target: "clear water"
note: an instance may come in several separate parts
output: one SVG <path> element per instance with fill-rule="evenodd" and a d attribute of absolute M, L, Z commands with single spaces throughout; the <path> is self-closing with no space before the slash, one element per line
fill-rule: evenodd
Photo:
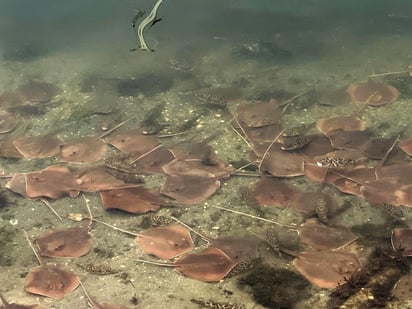
<path fill-rule="evenodd" d="M 412 63 L 412 1 L 362 0 L 333 1 L 323 0 L 207 0 L 164 0 L 159 12 L 160 21 L 144 33 L 147 43 L 156 52 L 129 51 L 139 46 L 131 22 L 136 9 L 150 11 L 155 1 L 109 0 L 0 0 L 0 93 L 14 90 L 18 85 L 33 79 L 53 83 L 62 89 L 62 94 L 38 115 L 25 110 L 22 117 L 31 123 L 26 135 L 35 135 L 57 132 L 62 139 L 100 133 L 103 127 L 111 127 L 128 118 L 132 118 L 125 128 L 136 129 L 154 107 L 163 105 L 162 122 L 166 122 L 172 131 L 184 123 L 193 121 L 191 138 L 203 139 L 216 134 L 211 144 L 222 158 L 229 162 L 248 160 L 248 149 L 227 126 L 234 103 L 224 107 L 204 104 L 196 94 L 221 96 L 226 100 L 278 97 L 282 99 L 315 89 L 331 90 L 365 80 L 372 74 L 407 70 Z M 97 249 L 87 257 L 79 259 L 82 263 L 105 260 L 119 268 L 127 278 L 118 275 L 98 276 L 88 274 L 77 266 L 76 259 L 67 262 L 81 277 L 90 293 L 101 302 L 115 302 L 130 306 L 132 298 L 137 297 L 141 308 L 198 308 L 190 299 L 210 299 L 216 302 L 235 303 L 250 308 L 265 308 L 252 297 L 250 289 L 240 287 L 236 276 L 216 284 L 207 284 L 187 279 L 170 269 L 158 268 L 133 262 L 142 253 L 136 250 L 133 239 L 96 225 L 94 232 Z M 23 291 L 24 275 L 36 262 L 21 232 L 25 228 L 33 237 L 47 228 L 62 225 L 39 201 L 27 201 L 16 195 L 10 195 L 11 206 L 0 209 L 0 225 L 3 231 L 0 251 L 4 258 L 0 266 L 1 291 L 10 301 L 22 303 L 40 303 L 49 308 L 86 308 L 85 295 L 79 288 L 60 301 L 32 296 Z M 239 196 L 239 187 L 253 183 L 252 179 L 234 178 L 225 182 L 221 189 L 204 205 L 175 210 L 184 221 L 208 232 L 230 233 L 246 229 L 262 234 L 266 228 L 255 221 L 218 212 L 209 205 L 231 206 L 240 211 L 253 212 Z M 336 193 L 340 202 L 351 204 L 340 219 L 349 226 L 361 226 L 367 223 L 381 228 L 378 240 L 355 245 L 352 249 L 361 252 L 382 244 L 387 246 L 391 228 L 397 224 L 364 202 Z M 384 110 L 367 109 L 363 117 L 379 136 L 390 136 L 401 131 L 406 137 L 411 135 L 411 98 L 405 94 L 397 104 Z M 300 123 L 310 123 L 320 118 L 354 111 L 353 107 L 334 104 L 325 106 L 307 102 L 292 108 L 285 118 L 286 125 L 293 126 Z M 94 214 L 111 223 L 139 230 L 146 217 L 103 212 L 97 195 L 88 193 Z M 293 308 L 326 307 L 329 291 L 306 286 L 304 296 L 296 291 L 296 299 L 290 299 Z M 3 158 L 0 164 L 7 172 L 21 172 L 39 169 L 56 162 L 50 161 L 28 161 Z M 264 216 L 287 223 L 299 223 L 303 217 L 289 210 L 263 209 Z M 61 213 L 82 212 L 84 200 L 66 198 L 52 203 Z M 293 270 L 290 258 L 267 254 L 267 263 L 275 269 Z M 143 84 L 137 90 L 123 89 L 126 95 L 120 96 L 115 81 L 138 80 Z M 292 181 L 306 190 L 317 188 L 301 179 Z M 387 305 L 396 308 L 407 307 L 406 302 L 393 302 Z M 405 208 L 405 225 L 412 214 Z M 153 187 L 160 186 L 154 178 Z"/>

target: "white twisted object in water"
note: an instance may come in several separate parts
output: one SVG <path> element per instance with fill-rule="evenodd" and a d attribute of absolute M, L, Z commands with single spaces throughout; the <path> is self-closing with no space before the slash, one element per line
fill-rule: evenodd
<path fill-rule="evenodd" d="M 143 34 L 143 32 L 146 26 L 150 24 L 154 21 L 156 20 L 158 10 L 163 1 L 164 0 L 158 0 L 150 13 L 139 25 L 137 31 L 138 38 L 139 42 L 139 49 L 147 51 L 154 51 L 153 49 L 149 48 L 145 41 Z"/>

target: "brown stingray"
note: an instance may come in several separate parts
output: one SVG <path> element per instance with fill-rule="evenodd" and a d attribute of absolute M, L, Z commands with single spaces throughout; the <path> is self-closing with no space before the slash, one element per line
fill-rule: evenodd
<path fill-rule="evenodd" d="M 395 190 L 394 195 L 396 198 L 396 203 L 394 204 L 392 204 L 392 206 L 401 205 L 409 207 L 412 207 L 412 185 L 408 184 L 410 185 L 401 185 L 399 189 Z"/>
<path fill-rule="evenodd" d="M 280 144 L 273 144 L 270 149 L 262 160 L 260 167 L 261 172 L 269 172 L 272 176 L 281 177 L 289 177 L 302 176 L 304 173 L 304 160 L 303 156 L 289 152 L 284 151 L 280 148 Z"/>
<path fill-rule="evenodd" d="M 116 189 L 100 191 L 99 192 L 102 202 L 104 209 L 120 209 L 132 213 L 136 214 L 145 213 L 151 211 L 156 211 L 160 209 L 160 205 L 164 205 L 165 201 L 161 199 L 159 193 L 155 191 L 140 187 L 132 187 L 134 188 Z"/>
<path fill-rule="evenodd" d="M 162 168 L 165 173 L 169 175 L 194 176 L 222 178 L 227 178 L 232 170 L 229 166 L 212 165 L 204 164 L 201 159 L 175 159 L 170 162 L 164 165 Z"/>
<path fill-rule="evenodd" d="M 335 179 L 333 183 L 341 192 L 351 194 L 359 197 L 363 197 L 362 191 L 361 190 L 362 186 L 360 182 L 358 181 L 354 181 L 344 177 L 340 177 L 340 178 Z"/>
<path fill-rule="evenodd" d="M 3 306 L 0 306 L 0 309 L 46 309 L 46 308 L 42 306 L 37 304 L 35 305 L 23 305 L 14 303 L 10 303 L 4 298 L 2 294 L 0 294 L 0 298 L 3 303 Z"/>
<path fill-rule="evenodd" d="M 334 131 L 339 129 L 345 131 L 362 131 L 366 129 L 366 123 L 358 118 L 354 116 L 333 116 L 335 117 L 326 118 L 318 120 L 316 126 L 320 132 L 327 136 L 328 136 Z"/>
<path fill-rule="evenodd" d="M 58 94 L 61 90 L 54 85 L 49 83 L 36 81 L 30 81 L 20 86 L 16 89 L 16 93 L 24 97 L 26 101 L 35 102 L 47 102 L 54 98 L 54 96 Z"/>
<path fill-rule="evenodd" d="M 67 195 L 71 197 L 76 197 L 79 193 L 79 189 L 75 179 L 71 173 L 67 168 L 58 166 L 50 166 L 43 170 L 26 174 L 26 193 L 29 198 L 36 198 L 47 197 L 53 199 L 57 199 Z"/>
<path fill-rule="evenodd" d="M 393 102 L 397 100 L 399 96 L 399 91 L 394 87 L 390 85 L 383 83 L 371 81 L 361 83 L 351 84 L 347 90 L 353 102 L 359 102 L 364 103 L 371 106 L 380 106 L 384 104 Z"/>
<path fill-rule="evenodd" d="M 193 205 L 201 203 L 205 201 L 212 195 L 213 195 L 220 186 L 220 182 L 218 179 L 209 177 L 192 176 L 184 175 L 185 176 L 175 175 L 168 175 L 164 184 L 160 190 L 160 193 L 173 198 L 178 202 L 187 205 Z"/>
<path fill-rule="evenodd" d="M 42 256 L 53 257 L 79 257 L 87 254 L 91 249 L 93 245 L 93 241 L 92 236 L 89 232 L 90 225 L 88 224 L 82 227 L 55 228 L 44 231 L 40 236 L 36 238 L 35 242 L 39 250 L 39 254 Z"/>
<path fill-rule="evenodd" d="M 326 136 L 320 134 L 315 136 L 314 136 L 310 144 L 309 144 L 299 151 L 306 156 L 304 157 L 311 158 L 325 154 L 334 151 L 335 149 L 331 146 L 330 141 Z"/>
<path fill-rule="evenodd" d="M 213 177 L 226 177 L 231 170 L 228 166 L 228 164 L 219 158 L 213 148 L 205 141 L 191 141 L 187 142 L 181 142 L 173 146 L 170 150 L 174 156 L 176 158 L 162 168 L 167 174 L 186 175 L 199 175 L 205 171 L 215 176 Z M 208 138 L 211 139 L 215 137 L 214 134 Z"/>
<path fill-rule="evenodd" d="M 304 162 L 303 167 L 303 171 L 305 175 L 309 180 L 313 182 L 320 183 L 326 182 L 326 178 L 328 175 L 329 168 L 327 167 L 319 166 L 315 163 L 308 162 Z"/>
<path fill-rule="evenodd" d="M 391 148 L 397 141 L 397 137 L 392 137 L 390 138 L 381 139 L 377 139 L 371 140 L 370 146 L 365 149 L 365 153 L 369 159 L 372 159 L 381 160 L 386 157 L 388 152 Z M 394 148 L 391 153 L 391 157 L 398 157 L 401 152 Z M 398 144 L 399 148 L 403 148 L 401 146 L 402 141 L 401 140 Z M 411 150 L 412 152 L 412 148 L 411 146 Z"/>
<path fill-rule="evenodd" d="M 311 192 L 302 192 L 299 197 L 290 202 L 290 207 L 298 211 L 311 216 L 315 214 L 317 205 L 320 201 L 324 201 L 328 210 L 328 216 L 332 217 L 338 213 L 341 209 L 341 208 L 332 195 L 322 191 L 322 190 Z"/>
<path fill-rule="evenodd" d="M 272 124 L 274 125 L 269 125 L 262 127 L 254 128 L 250 128 L 248 127 L 243 130 L 246 134 L 246 138 L 256 147 L 258 146 L 257 144 L 266 142 L 270 144 L 282 131 L 282 126 L 279 124 Z M 265 149 L 267 148 L 266 146 Z"/>
<path fill-rule="evenodd" d="M 16 117 L 11 113 L 4 111 L 0 111 L 0 134 L 3 134 L 8 133 L 12 131 L 16 128 L 18 122 Z"/>
<path fill-rule="evenodd" d="M 221 250 L 231 258 L 234 262 L 239 262 L 247 258 L 256 258 L 258 253 L 258 246 L 263 242 L 254 235 L 244 236 L 229 236 L 214 238 L 208 236 L 195 230 L 181 221 L 173 217 L 172 218 L 176 221 L 200 237 L 205 241 L 212 247 L 217 248 Z"/>
<path fill-rule="evenodd" d="M 159 147 L 148 154 L 143 156 L 141 154 L 138 160 L 134 159 L 132 160 L 137 172 L 138 171 L 141 173 L 151 173 L 164 174 L 162 167 L 170 162 L 175 159 L 173 153 L 168 149 L 164 147 Z M 134 153 L 132 157 L 137 157 Z"/>
<path fill-rule="evenodd" d="M 23 158 L 23 156 L 16 148 L 13 143 L 13 140 L 11 139 L 5 139 L 7 140 L 0 141 L 0 156 L 10 158 Z"/>
<path fill-rule="evenodd" d="M 372 143 L 370 137 L 371 133 L 367 130 L 361 131 L 344 131 L 339 129 L 329 133 L 328 137 L 330 141 L 332 146 L 337 149 L 352 150 L 365 151 Z"/>
<path fill-rule="evenodd" d="M 342 284 L 343 284 L 361 269 L 360 262 L 357 256 L 352 253 L 344 251 L 318 251 L 314 252 L 292 253 L 288 250 L 287 253 L 296 256 L 293 263 L 298 272 L 304 276 L 309 281 L 313 284 L 321 288 L 333 289 Z"/>
<path fill-rule="evenodd" d="M 31 159 L 51 157 L 55 155 L 59 152 L 62 142 L 57 136 L 45 135 L 43 136 L 39 136 L 21 137 L 14 140 L 13 144 L 18 151 L 27 159 Z"/>
<path fill-rule="evenodd" d="M 197 253 L 188 254 L 180 258 L 175 263 L 160 263 L 144 260 L 139 260 L 139 261 L 161 266 L 176 267 L 176 270 L 188 277 L 196 280 L 208 282 L 218 282 L 226 277 L 230 272 L 238 263 L 233 261 L 231 258 L 220 249 L 212 247 L 209 247 Z"/>
<path fill-rule="evenodd" d="M 397 198 L 395 194 L 395 190 L 402 186 L 402 182 L 398 176 L 389 174 L 387 170 L 395 169 L 392 165 L 389 169 L 387 167 L 383 167 L 381 173 L 382 175 L 380 179 L 376 179 L 376 168 L 365 167 L 361 168 L 356 168 L 350 171 L 343 172 L 339 171 L 340 172 L 332 171 L 337 175 L 341 176 L 341 178 L 335 180 L 334 184 L 340 191 L 362 197 L 372 204 L 380 204 L 384 203 L 390 205 L 397 206 Z M 406 167 L 404 171 L 407 171 Z"/>
<path fill-rule="evenodd" d="M 19 194 L 28 199 L 30 199 L 29 198 L 26 193 L 26 175 L 17 173 L 18 174 L 13 175 L 13 176 L 10 181 L 6 183 L 5 187 L 14 192 Z"/>
<path fill-rule="evenodd" d="M 276 123 L 280 121 L 282 114 L 279 108 L 279 103 L 275 100 L 271 100 L 268 102 L 252 102 L 254 103 L 245 102 L 239 105 L 236 110 L 236 117 L 239 123 L 248 127 L 261 127 L 271 125 Z"/>
<path fill-rule="evenodd" d="M 249 191 L 252 197 L 256 203 L 260 206 L 270 206 L 285 207 L 289 205 L 293 200 L 297 199 L 300 195 L 300 191 L 296 187 L 292 185 L 278 180 L 272 177 L 264 177 L 254 184 L 252 186 Z"/>
<path fill-rule="evenodd" d="M 156 147 L 159 143 L 154 136 L 144 135 L 141 132 L 141 130 L 136 130 L 128 132 L 120 133 L 112 138 L 108 138 L 108 143 L 112 145 L 121 151 L 125 153 L 143 154 L 147 152 Z"/>
<path fill-rule="evenodd" d="M 8 91 L 10 92 L 5 92 L 1 94 L 0 95 L 0 105 L 2 108 L 15 106 L 21 104 L 25 101 L 24 97 L 20 94 L 15 92 L 12 92 Z"/>
<path fill-rule="evenodd" d="M 109 190 L 117 188 L 125 188 L 138 186 L 135 184 L 127 184 L 122 180 L 115 177 L 109 173 L 107 168 L 103 166 L 97 166 L 95 167 L 88 167 L 79 169 L 74 172 L 73 175 L 75 177 L 79 190 L 88 192 L 92 192 L 105 190 Z"/>
<path fill-rule="evenodd" d="M 412 138 L 408 138 L 408 139 L 401 140 L 398 145 L 404 152 L 410 156 L 412 156 Z"/>
<path fill-rule="evenodd" d="M 76 288 L 80 283 L 79 278 L 72 272 L 54 264 L 47 264 L 42 261 L 40 257 L 29 238 L 26 232 L 24 231 L 27 240 L 37 259 L 41 266 L 39 266 L 32 268 L 25 278 L 24 287 L 25 291 L 38 295 L 40 295 L 58 299 L 62 299 L 67 294 Z"/>
<path fill-rule="evenodd" d="M 75 289 L 79 284 L 79 278 L 72 272 L 52 264 L 45 264 L 31 269 L 28 275 L 26 276 L 24 286 L 25 291 L 33 294 L 45 296 L 57 299 L 62 299 L 67 294 Z"/>
<path fill-rule="evenodd" d="M 60 147 L 60 151 L 57 155 L 58 160 L 62 162 L 75 163 L 92 163 L 103 159 L 106 153 L 107 149 L 107 144 L 97 137 L 91 136 L 87 136 L 79 139 L 63 142 L 65 143 Z"/>
<path fill-rule="evenodd" d="M 307 220 L 304 225 L 299 228 L 299 235 L 302 241 L 303 242 L 315 249 L 326 250 L 332 250 L 339 249 L 353 242 L 357 239 L 357 236 L 352 233 L 347 227 L 340 225 L 326 225 L 320 222 L 316 219 L 312 218 Z"/>
<path fill-rule="evenodd" d="M 408 228 L 397 228 L 392 230 L 391 240 L 392 244 L 393 250 L 397 251 L 400 255 L 405 256 L 412 256 L 412 229 Z"/>
<path fill-rule="evenodd" d="M 213 165 L 217 165 L 220 161 L 216 154 L 214 148 L 205 141 L 182 141 L 171 147 L 170 149 L 175 157 L 176 158 L 181 160 L 194 159 L 199 159 L 206 164 Z M 209 137 L 211 140 L 214 136 Z"/>
<path fill-rule="evenodd" d="M 405 275 L 403 275 L 395 284 L 392 291 L 391 292 L 391 297 L 395 298 L 397 302 L 402 303 L 404 303 L 409 302 L 412 297 L 412 288 L 411 290 L 412 282 L 412 276 L 409 274 Z M 411 75 L 412 77 L 412 72 Z"/>
<path fill-rule="evenodd" d="M 140 248 L 148 254 L 154 255 L 162 259 L 170 259 L 193 250 L 194 246 L 189 230 L 183 226 L 177 225 L 170 225 L 168 226 L 162 226 L 150 228 L 137 234 L 136 241 Z"/>

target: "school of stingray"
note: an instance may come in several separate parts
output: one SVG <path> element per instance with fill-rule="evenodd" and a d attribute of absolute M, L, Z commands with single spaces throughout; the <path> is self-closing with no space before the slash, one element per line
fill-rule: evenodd
<path fill-rule="evenodd" d="M 283 127 L 282 118 L 293 98 L 286 103 L 274 100 L 258 101 L 240 99 L 227 102 L 227 117 L 234 134 L 240 136 L 250 149 L 250 163 L 244 166 L 234 167 L 220 159 L 213 148 L 204 141 L 183 138 L 167 146 L 161 137 L 149 133 L 143 128 L 123 129 L 124 122 L 99 135 L 86 136 L 71 140 L 63 140 L 54 133 L 38 136 L 26 136 L 27 126 L 15 106 L 52 101 L 59 91 L 59 87 L 40 81 L 30 81 L 14 90 L 0 95 L 2 110 L 0 116 L 1 156 L 18 160 L 32 160 L 54 157 L 58 163 L 41 170 L 9 174 L 6 168 L 2 173 L 6 188 L 24 198 L 48 203 L 64 197 L 77 198 L 84 192 L 98 192 L 104 209 L 116 209 L 135 215 L 152 215 L 152 228 L 136 232 L 117 228 L 95 218 L 89 209 L 87 215 L 70 214 L 73 226 L 68 228 L 56 227 L 45 230 L 34 238 L 25 235 L 40 265 L 30 269 L 21 288 L 32 294 L 59 299 L 81 286 L 92 308 L 127 308 L 125 304 L 100 303 L 88 294 L 79 276 L 52 258 L 74 258 L 87 255 L 93 247 L 93 225 L 102 224 L 134 238 L 137 246 L 147 254 L 137 261 L 167 270 L 172 268 L 188 279 L 214 283 L 253 269 L 255 260 L 260 258 L 257 246 L 262 243 L 279 250 L 285 261 L 292 257 L 294 270 L 316 287 L 333 290 L 349 284 L 356 285 L 354 281 L 364 268 L 352 244 L 357 241 L 357 236 L 339 220 L 339 214 L 345 210 L 326 189 L 333 186 L 343 193 L 356 196 L 377 207 L 388 208 L 393 212 L 404 207 L 412 207 L 412 137 L 398 135 L 387 138 L 376 137 L 374 129 L 367 127 L 361 113 L 366 109 L 382 109 L 391 104 L 395 104 L 401 94 L 397 88 L 382 81 L 369 80 L 350 84 L 343 92 L 345 104 L 353 104 L 353 113 L 349 115 L 337 115 L 291 128 Z M 256 181 L 239 192 L 254 207 L 264 211 L 265 207 L 291 208 L 295 211 L 304 214 L 304 221 L 291 225 L 282 224 L 263 217 L 250 215 L 246 208 L 244 213 L 227 208 L 217 207 L 223 215 L 248 216 L 253 220 L 263 220 L 270 225 L 280 229 L 291 229 L 297 232 L 304 250 L 296 251 L 278 246 L 276 231 L 269 227 L 267 235 L 224 235 L 215 238 L 207 235 L 175 217 L 156 216 L 156 212 L 163 207 L 197 207 L 217 192 L 222 182 L 229 181 L 233 177 L 255 177 Z M 390 249 L 386 254 L 392 259 L 402 259 L 412 255 L 412 228 L 404 227 L 392 229 Z M 287 180 L 294 177 L 304 177 L 319 187 L 316 191 L 304 192 Z M 158 190 L 145 187 L 144 174 L 162 174 L 165 180 Z M 4 308 L 45 308 L 40 305 L 16 304 L 0 295 Z M 193 234 L 205 241 L 206 245 L 198 249 L 192 239 Z M 89 205 L 84 197 L 85 210 Z"/>

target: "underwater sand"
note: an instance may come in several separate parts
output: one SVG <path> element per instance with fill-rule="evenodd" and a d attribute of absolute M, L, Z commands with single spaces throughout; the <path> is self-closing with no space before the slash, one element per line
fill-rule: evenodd
<path fill-rule="evenodd" d="M 405 16 L 412 8 L 407 1 L 392 1 L 390 6 L 384 1 L 345 1 L 346 5 L 324 1 L 278 1 L 262 1 L 257 7 L 249 1 L 165 1 L 159 12 L 163 20 L 146 32 L 147 41 L 157 52 L 128 51 L 137 46 L 130 22 L 136 8 L 150 10 L 152 2 L 122 1 L 69 1 L 65 10 L 49 1 L 36 1 L 36 5 L 28 6 L 28 1 L 3 0 L 0 6 L 0 52 L 3 56 L 0 67 L 0 92 L 12 90 L 19 84 L 30 79 L 39 79 L 58 85 L 63 91 L 45 110 L 43 115 L 31 115 L 32 123 L 28 134 L 38 135 L 53 131 L 64 139 L 101 133 L 103 126 L 111 127 L 125 119 L 134 118 L 122 129 L 136 129 L 149 111 L 159 104 L 164 104 L 161 121 L 167 123 L 171 132 L 186 122 L 192 122 L 190 136 L 164 140 L 167 145 L 189 138 L 204 139 L 217 134 L 210 142 L 220 158 L 228 162 L 248 161 L 249 149 L 228 125 L 234 105 L 229 104 L 226 108 L 208 105 L 196 99 L 195 93 L 212 94 L 226 93 L 235 98 L 265 97 L 282 90 L 293 95 L 315 89 L 337 89 L 353 82 L 364 81 L 371 74 L 405 70 L 412 62 L 412 15 Z M 274 308 L 278 306 L 264 306 L 254 297 L 252 287 L 240 284 L 246 273 L 216 283 L 205 283 L 186 278 L 172 269 L 135 262 L 135 258 L 148 257 L 135 245 L 134 238 L 95 223 L 92 230 L 95 242 L 93 251 L 81 258 L 57 260 L 80 276 L 89 293 L 101 302 L 114 302 L 132 307 L 132 300 L 137 299 L 141 309 L 176 308 L 201 308 L 190 299 L 210 300 L 241 305 L 248 309 Z M 74 226 L 73 221 L 60 221 L 41 201 L 30 201 L 6 191 L 8 204 L 0 207 L 0 292 L 10 301 L 28 304 L 38 303 L 52 309 L 87 308 L 87 300 L 80 287 L 60 301 L 28 294 L 23 290 L 24 278 L 29 270 L 38 264 L 24 237 L 23 229 L 33 238 L 50 227 Z M 266 208 L 259 212 L 249 206 L 240 196 L 239 188 L 257 181 L 247 177 L 231 177 L 205 204 L 183 208 L 163 208 L 159 214 L 172 214 L 196 229 L 213 236 L 254 233 L 264 236 L 269 224 L 222 211 L 211 206 L 215 205 L 259 215 L 287 224 L 299 224 L 304 217 L 291 209 Z M 360 240 L 348 247 L 356 249 L 363 263 L 373 247 L 390 246 L 390 231 L 400 223 L 384 212 L 355 197 L 342 194 L 331 187 L 331 192 L 346 209 L 338 218 L 342 224 L 354 229 Z M 286 308 L 325 308 L 330 291 L 316 288 L 293 270 L 292 258 L 262 247 L 262 261 L 280 276 L 275 278 L 265 278 L 275 291 L 260 297 L 287 295 Z M 386 137 L 402 132 L 403 136 L 411 136 L 412 95 L 402 95 L 396 103 L 378 108 L 367 108 L 361 115 L 379 136 Z M 311 123 L 320 118 L 353 112 L 351 104 L 327 106 L 308 101 L 299 102 L 291 106 L 284 118 L 284 125 L 292 127 L 300 123 Z M 103 210 L 98 194 L 86 193 L 93 215 L 100 220 L 130 230 L 139 231 L 148 227 L 148 215 L 135 215 Z M 106 95 L 117 103 L 92 100 L 97 96 L 93 88 L 97 79 L 126 79 L 141 78 L 145 88 L 132 95 L 118 96 L 115 90 L 108 87 Z M 30 161 L 0 158 L 0 166 L 10 173 L 37 170 L 54 163 L 52 159 Z M 74 199 L 64 198 L 50 203 L 61 216 L 74 212 L 86 213 L 82 197 Z M 90 275 L 78 265 L 105 263 L 120 272 L 109 275 Z M 299 176 L 287 181 L 297 185 L 303 190 L 315 190 L 318 186 Z M 284 231 L 289 247 L 298 247 L 296 232 Z M 402 301 L 389 301 L 387 308 L 409 308 L 412 304 Z M 148 184 L 155 189 L 161 185 L 160 177 L 148 177 Z M 412 210 L 404 208 L 402 222 L 407 225 L 412 217 Z M 206 245 L 200 240 L 195 239 L 198 247 Z"/>

